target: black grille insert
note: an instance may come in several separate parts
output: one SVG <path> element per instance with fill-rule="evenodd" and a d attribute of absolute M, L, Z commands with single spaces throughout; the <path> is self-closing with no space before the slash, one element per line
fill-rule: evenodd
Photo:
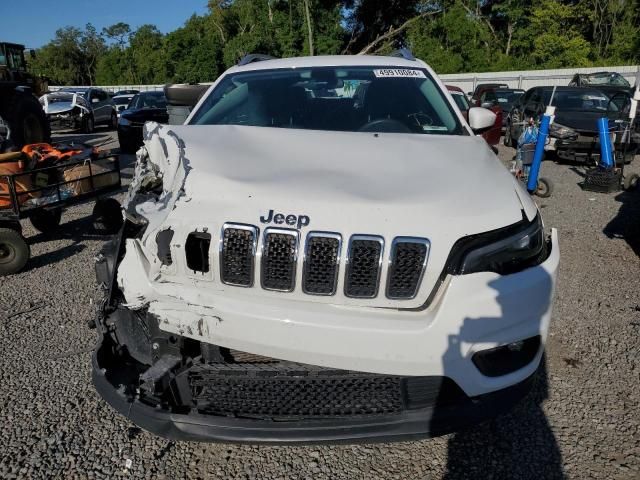
<path fill-rule="evenodd" d="M 369 236 L 352 236 L 350 243 L 347 268 L 345 282 L 345 295 L 349 297 L 369 298 L 373 298 L 377 296 L 381 266 L 381 260 L 384 246 L 383 239 L 379 237 Z"/>
<path fill-rule="evenodd" d="M 303 418 L 319 419 L 352 416 L 371 416 L 397 414 L 410 410 L 434 406 L 441 406 L 468 401 L 467 397 L 454 382 L 445 377 L 432 376 L 406 377 L 332 369 L 288 362 L 272 361 L 276 363 L 210 363 L 196 364 L 184 372 L 193 406 L 202 414 L 251 418 L 268 418 L 293 421 Z"/>
<path fill-rule="evenodd" d="M 304 270 L 303 275 L 303 291 L 308 294 L 321 295 L 333 295 L 336 290 L 341 241 L 339 234 L 312 233 L 307 236 Z"/>
<path fill-rule="evenodd" d="M 249 226 L 225 226 L 223 229 L 221 250 L 220 255 L 220 273 L 222 282 L 231 285 L 249 287 L 253 285 L 254 273 L 254 264 L 255 250 L 257 239 L 257 228 Z"/>
<path fill-rule="evenodd" d="M 429 249 L 429 241 L 425 239 L 416 239 L 399 237 L 394 240 L 391 251 L 391 262 L 388 275 L 387 290 L 387 297 L 393 299 L 410 299 L 415 297 L 419 288 L 428 257 Z"/>
<path fill-rule="evenodd" d="M 185 249 L 187 265 L 189 269 L 195 272 L 207 273 L 210 269 L 209 260 L 209 251 L 211 240 L 211 234 L 204 232 L 193 232 L 188 235 L 185 245 Z"/>
<path fill-rule="evenodd" d="M 267 229 L 264 236 L 261 266 L 261 281 L 263 289 L 282 291 L 293 291 L 295 286 L 295 281 L 298 241 L 298 236 L 297 231 Z"/>

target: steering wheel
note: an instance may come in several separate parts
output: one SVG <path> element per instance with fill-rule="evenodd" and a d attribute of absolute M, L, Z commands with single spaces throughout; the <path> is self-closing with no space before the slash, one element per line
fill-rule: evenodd
<path fill-rule="evenodd" d="M 388 118 L 378 119 L 370 121 L 365 124 L 358 129 L 359 132 L 388 133 L 412 133 L 409 127 L 403 123 L 397 120 Z"/>

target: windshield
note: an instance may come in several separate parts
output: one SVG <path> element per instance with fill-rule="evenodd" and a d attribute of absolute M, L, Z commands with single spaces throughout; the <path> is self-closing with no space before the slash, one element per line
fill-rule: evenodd
<path fill-rule="evenodd" d="M 509 106 L 513 105 L 524 92 L 524 90 L 496 90 L 495 94 L 497 101 L 502 107 Z"/>
<path fill-rule="evenodd" d="M 317 130 L 441 134 L 462 134 L 463 130 L 452 109 L 440 89 L 426 71 L 419 69 L 403 69 L 368 67 L 318 67 L 310 68 L 267 70 L 238 73 L 226 76 L 211 93 L 194 115 L 190 123 L 201 125 L 236 125 Z"/>
<path fill-rule="evenodd" d="M 48 104 L 63 103 L 72 103 L 74 94 L 67 92 L 57 92 L 47 95 L 43 95 L 39 100 L 40 104 L 43 105 L 45 104 L 45 96 Z M 87 104 L 84 98 L 79 95 L 76 98 L 76 103 L 80 105 L 86 106 Z"/>
<path fill-rule="evenodd" d="M 128 105 L 132 97 L 114 97 L 113 100 L 113 102 L 117 105 Z"/>
<path fill-rule="evenodd" d="M 553 105 L 559 110 L 601 111 L 606 112 L 608 108 L 611 110 L 617 109 L 614 104 L 610 104 L 608 97 L 596 90 L 577 89 L 574 91 L 556 91 L 553 101 Z M 552 91 L 548 90 L 544 92 L 544 104 L 548 105 L 551 98 Z"/>
<path fill-rule="evenodd" d="M 594 74 L 584 75 L 582 80 L 585 85 L 609 85 L 629 87 L 630 85 L 628 81 L 624 77 L 617 73 L 602 72 Z"/>
<path fill-rule="evenodd" d="M 155 94 L 147 93 L 149 94 L 141 94 L 138 99 L 137 108 L 167 108 L 166 99 L 163 93 Z"/>

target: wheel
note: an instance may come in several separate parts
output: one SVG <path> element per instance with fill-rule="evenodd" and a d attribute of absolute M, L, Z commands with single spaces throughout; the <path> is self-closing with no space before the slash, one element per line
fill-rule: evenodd
<path fill-rule="evenodd" d="M 0 103 L 0 115 L 9 127 L 10 135 L 9 139 L 15 149 L 21 149 L 25 144 L 40 143 L 51 143 L 51 135 L 49 123 L 42 107 L 38 101 L 31 93 L 14 90 L 4 101 Z"/>
<path fill-rule="evenodd" d="M 109 125 L 111 130 L 116 130 L 118 125 L 118 118 L 116 113 L 114 112 L 112 112 L 110 121 Z"/>
<path fill-rule="evenodd" d="M 83 125 L 83 133 L 84 133 L 88 134 L 93 133 L 95 125 L 94 126 L 94 121 L 93 117 L 91 115 L 87 116 L 86 115 Z"/>
<path fill-rule="evenodd" d="M 62 210 L 61 208 L 57 208 L 49 210 L 42 209 L 35 212 L 29 218 L 33 226 L 39 231 L 45 234 L 53 232 L 59 225 L 61 220 Z"/>
<path fill-rule="evenodd" d="M 0 276 L 9 275 L 20 271 L 26 264 L 30 256 L 30 249 L 24 238 L 20 233 L 12 229 L 4 228 L 0 228 Z"/>
<path fill-rule="evenodd" d="M 632 174 L 630 175 L 625 177 L 624 180 L 624 190 L 628 191 L 635 190 L 638 186 L 640 180 L 640 176 L 637 174 Z"/>
<path fill-rule="evenodd" d="M 95 231 L 100 234 L 109 235 L 117 233 L 122 226 L 123 222 L 121 207 L 120 203 L 116 200 L 111 198 L 97 200 L 93 210 L 93 226 Z"/>
<path fill-rule="evenodd" d="M 543 177 L 539 177 L 536 190 L 534 194 L 542 198 L 547 198 L 551 196 L 553 188 L 553 184 L 550 180 Z"/>

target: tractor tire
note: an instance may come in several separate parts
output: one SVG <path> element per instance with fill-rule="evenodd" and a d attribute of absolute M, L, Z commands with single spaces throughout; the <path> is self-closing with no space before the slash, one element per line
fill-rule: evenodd
<path fill-rule="evenodd" d="M 10 137 L 9 139 L 13 149 L 20 150 L 25 144 L 42 143 L 51 143 L 51 137 L 50 125 L 42 107 L 36 97 L 30 93 L 17 90 L 13 90 L 8 94 L 3 96 L 0 92 L 0 115 L 8 125 L 10 130 Z"/>
<path fill-rule="evenodd" d="M 24 268 L 30 256 L 30 249 L 23 236 L 18 231 L 7 228 L 0 228 L 0 276 L 10 275 L 18 272 Z"/>
<path fill-rule="evenodd" d="M 61 220 L 62 211 L 61 207 L 49 210 L 40 210 L 35 212 L 30 217 L 30 221 L 37 230 L 44 234 L 49 234 L 56 230 L 59 225 Z"/>

